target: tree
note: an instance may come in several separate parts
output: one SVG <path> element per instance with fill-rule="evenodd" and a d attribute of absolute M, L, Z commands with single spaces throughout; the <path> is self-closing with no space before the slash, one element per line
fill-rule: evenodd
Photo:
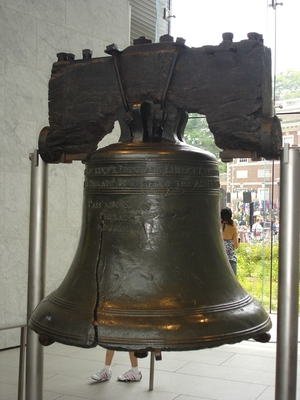
<path fill-rule="evenodd" d="M 189 118 L 184 134 L 184 138 L 187 144 L 197 147 L 210 152 L 215 155 L 219 162 L 219 168 L 220 172 L 226 172 L 227 168 L 226 164 L 220 161 L 219 158 L 220 158 L 219 154 L 221 150 L 215 144 L 213 135 L 209 129 L 205 116 L 197 114 L 189 114 Z"/>
<path fill-rule="evenodd" d="M 281 72 L 281 73 L 277 75 L 275 83 L 275 93 L 277 97 L 281 100 L 296 98 L 300 98 L 300 70 L 289 69 L 285 72 Z"/>

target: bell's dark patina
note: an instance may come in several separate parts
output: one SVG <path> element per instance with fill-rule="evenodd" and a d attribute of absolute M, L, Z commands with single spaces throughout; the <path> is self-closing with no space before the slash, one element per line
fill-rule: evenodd
<path fill-rule="evenodd" d="M 271 321 L 261 305 L 242 289 L 232 271 L 225 254 L 219 226 L 219 182 L 217 161 L 212 154 L 181 143 L 126 142 L 109 146 L 92 154 L 86 164 L 82 229 L 80 241 L 72 266 L 60 287 L 41 303 L 31 317 L 30 326 L 39 333 L 59 342 L 76 346 L 91 347 L 98 344 L 106 348 L 122 350 L 190 350 L 238 342 L 245 339 L 258 337 L 270 329 Z"/>
<path fill-rule="evenodd" d="M 179 40 L 174 51 L 174 44 L 147 47 L 145 60 L 141 54 L 141 44 L 136 51 L 130 48 L 122 59 L 114 45 L 107 49 L 114 62 L 88 60 L 90 69 L 107 67 L 108 75 L 113 81 L 113 88 L 106 100 L 100 96 L 99 101 L 103 108 L 98 121 L 76 123 L 75 119 L 91 114 L 80 113 L 68 114 L 52 119 L 52 128 L 41 133 L 43 156 L 55 162 L 60 159 L 62 148 L 80 158 L 81 148 L 69 144 L 84 143 L 96 133 L 82 153 L 86 163 L 82 227 L 78 248 L 71 266 L 61 285 L 39 304 L 31 316 L 29 326 L 39 334 L 44 345 L 54 341 L 81 347 L 92 347 L 98 345 L 111 349 L 140 351 L 157 350 L 177 351 L 198 349 L 236 342 L 251 338 L 262 341 L 271 326 L 270 318 L 258 301 L 254 300 L 239 284 L 228 262 L 221 236 L 219 218 L 219 176 L 217 159 L 212 154 L 185 144 L 183 137 L 187 116 L 185 104 L 195 104 L 195 94 L 193 88 L 180 94 L 174 83 L 181 82 L 175 68 L 183 66 L 180 56 L 184 53 L 188 62 L 190 54 Z M 241 76 L 247 77 L 245 70 L 249 56 L 253 65 L 263 66 L 266 55 L 262 43 L 251 41 L 233 47 L 229 44 L 218 47 L 210 47 L 191 54 L 209 75 L 209 66 L 236 65 Z M 235 109 L 236 121 L 244 121 L 243 130 L 246 126 L 257 127 L 271 125 L 264 129 L 267 141 L 254 135 L 254 140 L 248 149 L 265 149 L 268 141 L 273 142 L 272 155 L 277 154 L 279 129 L 277 121 L 272 120 L 265 103 L 269 101 L 266 92 L 270 85 L 266 83 L 256 90 L 264 93 L 255 112 L 252 98 L 243 91 L 243 109 L 249 113 L 240 117 Z M 156 63 L 163 62 L 163 69 L 169 71 L 161 77 L 165 83 L 157 85 L 152 79 L 152 68 L 144 77 L 150 81 L 144 85 L 140 75 L 136 77 L 140 89 L 127 85 L 122 73 L 126 68 L 142 61 L 145 68 L 153 55 Z M 122 130 L 120 142 L 85 155 L 94 139 L 108 132 L 117 113 Z M 71 72 L 62 82 L 67 81 L 77 71 L 87 68 L 87 64 L 74 64 L 72 59 L 68 65 L 56 65 L 56 78 L 60 80 L 69 64 Z M 222 125 L 219 115 L 214 114 L 212 104 L 214 96 L 209 95 L 208 115 L 217 133 Z M 217 101 L 220 112 L 229 106 L 223 94 Z M 250 76 L 250 82 L 261 82 L 266 71 L 259 69 L 261 76 Z M 74 126 L 60 125 L 63 118 Z M 106 85 L 103 75 L 97 85 Z M 57 113 L 62 112 L 58 98 Z M 206 87 L 205 79 L 201 78 L 202 88 Z M 205 98 L 199 102 L 205 107 Z M 109 115 L 108 103 L 113 111 Z M 230 125 L 227 119 L 225 130 Z M 80 130 L 84 132 L 82 140 Z"/>

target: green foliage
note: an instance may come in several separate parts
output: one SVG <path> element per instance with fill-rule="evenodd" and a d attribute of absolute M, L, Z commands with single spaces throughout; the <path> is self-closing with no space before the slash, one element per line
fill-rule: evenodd
<path fill-rule="evenodd" d="M 285 72 L 283 72 L 277 75 L 276 80 L 276 95 L 278 95 L 281 100 L 296 98 L 300 98 L 300 70 L 296 70 L 290 69 Z"/>
<path fill-rule="evenodd" d="M 215 145 L 213 134 L 210 132 L 205 116 L 201 116 L 198 114 L 189 114 L 189 118 L 184 134 L 184 138 L 187 144 L 197 147 L 210 152 L 215 155 L 219 161 L 219 154 L 221 150 Z M 220 172 L 226 172 L 227 168 L 226 164 L 220 161 L 219 162 L 219 168 Z"/>
<path fill-rule="evenodd" d="M 247 243 L 241 243 L 237 251 L 238 262 L 237 277 L 242 287 L 246 290 L 255 298 L 260 301 L 267 310 L 277 312 L 278 271 L 278 245 L 276 244 L 272 246 L 268 243 L 259 243 L 254 245 L 250 245 Z"/>

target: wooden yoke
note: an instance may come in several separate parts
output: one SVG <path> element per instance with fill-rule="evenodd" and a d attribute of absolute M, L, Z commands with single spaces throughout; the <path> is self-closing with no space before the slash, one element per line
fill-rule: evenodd
<path fill-rule="evenodd" d="M 182 141 L 188 113 L 197 113 L 205 115 L 217 146 L 225 151 L 224 156 L 238 150 L 248 152 L 251 156 L 277 160 L 281 146 L 281 128 L 279 120 L 273 113 L 271 80 L 271 50 L 264 46 L 261 35 L 254 33 L 248 34 L 248 39 L 232 43 L 232 33 L 223 34 L 223 42 L 216 46 L 205 46 L 198 48 L 190 48 L 185 45 L 183 39 L 179 38 L 174 42 L 172 36 L 166 35 L 160 38 L 160 43 L 154 44 L 142 37 L 122 52 L 114 45 L 108 46 L 106 51 L 110 56 L 92 59 L 90 50 L 83 50 L 83 60 L 75 60 L 73 55 L 62 53 L 58 54 L 58 61 L 53 64 L 52 73 L 49 83 L 49 126 L 40 131 L 39 150 L 44 161 L 49 163 L 68 162 L 75 160 L 85 160 L 88 154 L 97 149 L 98 144 L 104 136 L 112 131 L 115 121 L 119 121 L 121 128 L 121 141 L 131 140 L 154 141 L 168 140 L 173 142 Z"/>

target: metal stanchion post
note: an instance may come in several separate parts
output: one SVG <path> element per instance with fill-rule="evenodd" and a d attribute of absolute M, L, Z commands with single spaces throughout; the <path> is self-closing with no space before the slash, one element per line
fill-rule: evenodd
<path fill-rule="evenodd" d="M 48 194 L 48 166 L 40 158 L 37 149 L 30 155 L 31 161 L 31 187 L 30 210 L 29 250 L 28 271 L 28 283 L 27 316 L 28 319 L 37 305 L 45 296 L 45 272 L 46 250 L 47 192 Z M 37 334 L 28 328 L 27 337 L 26 366 L 26 400 L 43 400 L 43 365 L 44 357 L 43 346 L 39 343 Z"/>
<path fill-rule="evenodd" d="M 150 367 L 149 384 L 149 391 L 151 391 L 153 390 L 154 382 L 154 369 L 155 359 L 155 355 L 154 351 L 151 351 L 150 354 Z"/>
<path fill-rule="evenodd" d="M 278 289 L 278 310 L 277 333 L 276 374 L 275 396 L 275 400 L 296 400 L 297 388 L 297 357 L 298 335 L 298 305 L 299 291 L 298 287 L 299 281 L 299 221 L 300 175 L 300 151 L 299 147 L 290 147 L 286 145 L 281 155 L 280 194 L 280 222 L 279 245 L 279 266 Z"/>

